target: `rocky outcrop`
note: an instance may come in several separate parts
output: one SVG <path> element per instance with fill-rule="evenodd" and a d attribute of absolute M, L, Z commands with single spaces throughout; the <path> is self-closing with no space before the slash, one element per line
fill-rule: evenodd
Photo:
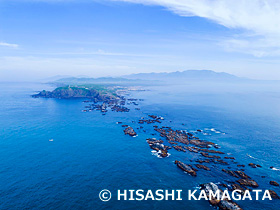
<path fill-rule="evenodd" d="M 250 176 L 249 176 L 245 173 L 241 171 L 235 171 L 236 174 L 240 177 L 244 179 L 251 179 Z"/>
<path fill-rule="evenodd" d="M 154 138 L 151 138 L 147 139 L 147 141 L 148 145 L 149 143 L 150 148 L 156 151 L 159 156 L 165 158 L 163 157 L 167 157 L 169 156 L 168 149 L 171 149 L 171 147 L 164 145 L 162 140 L 158 140 Z"/>
<path fill-rule="evenodd" d="M 79 87 L 75 87 L 67 86 L 65 87 L 59 87 L 52 91 L 48 91 L 44 90 L 40 92 L 37 94 L 32 95 L 32 97 L 37 98 L 57 98 L 61 99 L 80 98 L 88 98 L 95 99 L 98 101 L 106 101 L 115 100 L 119 98 L 115 95 L 109 92 L 101 93 L 101 91 L 91 88 Z"/>
<path fill-rule="evenodd" d="M 196 164 L 195 166 L 200 169 L 204 169 L 205 170 L 210 171 L 210 168 L 206 166 L 200 164 Z"/>
<path fill-rule="evenodd" d="M 132 127 L 128 126 L 124 131 L 125 135 L 129 135 L 133 137 L 137 135 L 137 134 Z"/>
<path fill-rule="evenodd" d="M 245 189 L 240 186 L 241 185 L 235 183 L 231 185 L 232 189 L 230 190 L 240 190 L 241 194 L 244 194 L 245 190 Z"/>
<path fill-rule="evenodd" d="M 243 186 L 247 186 L 255 188 L 259 187 L 259 186 L 256 181 L 249 179 L 241 179 L 237 180 L 238 183 Z"/>
<path fill-rule="evenodd" d="M 209 154 L 205 152 L 201 152 L 200 154 L 205 157 L 210 158 L 220 159 L 222 157 L 214 155 L 209 155 Z"/>
<path fill-rule="evenodd" d="M 177 161 L 176 159 L 175 163 L 178 167 L 189 174 L 193 176 L 196 176 L 197 175 L 195 170 L 192 170 L 194 169 L 190 166 L 180 161 Z"/>
<path fill-rule="evenodd" d="M 184 147 L 180 146 L 172 146 L 175 150 L 179 151 L 186 152 L 186 150 L 182 148 Z"/>
<path fill-rule="evenodd" d="M 247 164 L 253 168 L 257 168 L 257 167 L 261 168 L 262 167 L 258 164 L 251 163 Z"/>
<path fill-rule="evenodd" d="M 269 183 L 274 186 L 280 186 L 278 185 L 280 184 L 275 181 L 270 181 Z"/>
<path fill-rule="evenodd" d="M 275 191 L 271 190 L 269 190 L 270 195 L 272 199 L 280 199 L 280 198 Z"/>
<path fill-rule="evenodd" d="M 209 183 L 208 183 L 200 185 L 201 186 L 201 190 L 205 192 L 209 200 L 209 203 L 212 205 L 217 207 L 222 210 L 242 210 L 242 208 L 236 203 L 230 200 L 220 200 L 222 197 L 222 193 L 223 193 L 221 189 L 215 184 L 211 182 Z M 217 192 L 217 196 L 215 197 L 211 197 L 211 200 L 210 197 L 210 191 L 212 191 L 215 195 Z"/>
<path fill-rule="evenodd" d="M 226 159 L 230 159 L 235 160 L 235 158 L 233 157 L 223 157 Z"/>
<path fill-rule="evenodd" d="M 239 177 L 235 172 L 230 170 L 222 169 L 222 171 L 234 177 L 238 178 Z"/>

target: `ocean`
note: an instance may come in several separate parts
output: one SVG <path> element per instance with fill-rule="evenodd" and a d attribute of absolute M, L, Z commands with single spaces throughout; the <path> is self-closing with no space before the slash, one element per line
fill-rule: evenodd
<path fill-rule="evenodd" d="M 174 129 L 185 130 L 192 132 L 202 128 L 203 132 L 195 134 L 200 138 L 214 142 L 221 146 L 221 150 L 229 156 L 234 156 L 239 164 L 246 164 L 245 172 L 260 185 L 259 189 L 272 189 L 280 195 L 280 188 L 268 184 L 272 180 L 280 182 L 280 164 L 279 160 L 280 140 L 280 85 L 276 83 L 222 84 L 187 83 L 183 85 L 155 86 L 148 86 L 145 91 L 131 91 L 129 97 L 143 99 L 138 106 L 128 105 L 131 111 L 127 113 L 118 113 L 110 111 L 104 116 L 99 111 L 81 112 L 86 105 L 82 99 L 69 100 L 59 99 L 32 98 L 31 95 L 43 89 L 51 90 L 55 88 L 46 84 L 32 83 L 0 83 L 0 130 L 0 209 L 161 209 L 215 209 L 206 201 L 189 201 L 185 198 L 181 201 L 117 201 L 117 190 L 132 189 L 183 189 L 182 198 L 186 197 L 187 190 L 198 189 L 199 184 L 210 182 L 219 183 L 229 183 L 236 179 L 221 171 L 222 168 L 236 169 L 236 165 L 230 161 L 230 166 L 217 165 L 210 163 L 211 171 L 198 170 L 197 177 L 193 177 L 183 172 L 173 163 L 176 159 L 192 165 L 197 158 L 197 154 L 179 152 L 174 149 L 170 150 L 170 157 L 162 158 L 153 155 L 146 139 L 160 136 L 153 130 L 152 125 L 142 125 L 144 129 L 137 129 L 140 125 L 136 122 L 142 117 L 147 118 L 149 113 L 164 117 L 163 122 L 158 126 L 170 126 Z M 280 200 L 250 201 L 236 201 L 243 209 L 254 210 L 268 209 L 273 210 L 280 208 Z M 138 134 L 135 138 L 125 135 L 119 121 L 131 126 L 135 129 Z M 103 203 L 99 198 L 99 192 L 104 189 L 109 189 L 112 194 L 112 200 Z M 262 168 L 250 168 L 249 163 L 261 164 Z"/>

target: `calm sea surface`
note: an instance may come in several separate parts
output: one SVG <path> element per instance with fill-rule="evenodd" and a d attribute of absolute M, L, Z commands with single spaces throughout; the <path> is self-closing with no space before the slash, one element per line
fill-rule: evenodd
<path fill-rule="evenodd" d="M 150 114 L 156 114 L 164 117 L 163 126 L 190 131 L 201 129 L 210 135 L 197 134 L 200 138 L 212 141 L 220 145 L 221 150 L 236 158 L 238 163 L 247 165 L 251 162 L 259 164 L 263 167 L 255 169 L 245 166 L 245 172 L 259 183 L 261 189 L 272 189 L 280 195 L 280 188 L 269 185 L 269 180 L 274 180 L 280 183 L 280 144 L 280 85 L 256 84 L 239 85 L 221 84 L 210 85 L 200 84 L 190 84 L 159 87 L 148 87 L 149 91 L 137 92 L 131 92 L 132 97 L 145 99 L 138 106 L 130 105 L 131 111 L 127 113 L 117 113 L 109 111 L 104 117 L 99 111 L 82 112 L 86 104 L 79 100 L 35 99 L 29 96 L 42 89 L 52 90 L 54 88 L 46 85 L 27 83 L 0 83 L 0 209 L 161 209 L 214 209 L 205 201 L 187 201 L 186 194 L 188 189 L 196 189 L 199 184 L 207 182 L 226 183 L 235 179 L 220 171 L 228 166 L 213 165 L 210 172 L 199 170 L 197 177 L 192 177 L 184 173 L 173 164 L 176 159 L 187 163 L 198 158 L 195 154 L 184 153 L 171 149 L 171 157 L 160 159 L 153 155 L 146 141 L 154 133 L 152 125 L 144 125 L 144 129 L 137 130 L 139 126 L 135 121 Z M 117 189 L 183 189 L 183 201 L 117 201 L 116 195 Z M 273 210 L 280 209 L 280 201 L 242 201 L 237 203 L 244 209 L 255 210 L 269 209 Z M 134 138 L 124 135 L 121 125 L 116 124 L 117 120 L 130 125 L 138 132 L 138 136 Z M 100 201 L 98 194 L 103 189 L 109 189 L 112 193 L 112 199 L 107 203 Z M 231 164 L 232 169 L 236 169 L 236 164 Z M 274 166 L 276 170 L 271 170 L 269 166 Z M 140 107 L 140 111 L 134 109 Z"/>

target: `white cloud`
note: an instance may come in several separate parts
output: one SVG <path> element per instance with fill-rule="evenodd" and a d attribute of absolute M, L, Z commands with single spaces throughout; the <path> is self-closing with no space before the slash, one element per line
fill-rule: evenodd
<path fill-rule="evenodd" d="M 212 21 L 228 28 L 242 30 L 237 38 L 233 38 L 228 40 L 224 40 L 222 43 L 228 50 L 249 53 L 259 57 L 264 56 L 269 56 L 280 55 L 280 0 L 111 0 L 114 1 L 120 1 L 134 3 L 139 3 L 147 5 L 156 5 L 164 7 L 181 16 L 196 16 L 208 19 Z"/>
<path fill-rule="evenodd" d="M 0 48 L 1 46 L 4 47 L 16 48 L 20 47 L 16 44 L 13 44 L 4 42 L 0 42 Z"/>

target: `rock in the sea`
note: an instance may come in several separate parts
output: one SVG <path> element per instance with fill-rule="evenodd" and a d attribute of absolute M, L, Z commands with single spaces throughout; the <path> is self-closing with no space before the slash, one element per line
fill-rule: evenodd
<path fill-rule="evenodd" d="M 180 146 L 172 146 L 175 150 L 179 151 L 186 152 L 186 150 L 182 148 L 184 147 Z"/>
<path fill-rule="evenodd" d="M 234 190 L 240 190 L 241 194 L 244 194 L 245 191 L 244 188 L 243 188 L 238 184 L 235 183 L 231 185 L 233 191 Z"/>
<path fill-rule="evenodd" d="M 135 136 L 137 135 L 133 128 L 129 126 L 124 130 L 124 132 L 126 135 Z"/>
<path fill-rule="evenodd" d="M 192 167 L 180 161 L 177 161 L 176 159 L 175 163 L 178 167 L 189 174 L 193 176 L 196 176 L 197 175 L 195 171 Z"/>
<path fill-rule="evenodd" d="M 162 140 L 158 140 L 155 138 L 148 138 L 147 141 L 148 145 L 149 143 L 150 148 L 156 151 L 157 151 L 159 156 L 165 158 L 163 157 L 167 157 L 169 156 L 168 149 L 171 149 L 171 147 L 164 145 Z"/>
<path fill-rule="evenodd" d="M 235 171 L 236 174 L 240 177 L 244 179 L 251 179 L 250 176 L 249 176 L 245 173 L 241 171 Z"/>
<path fill-rule="evenodd" d="M 280 198 L 276 192 L 272 190 L 269 190 L 269 192 L 271 196 L 271 198 L 276 199 L 280 199 Z"/>
<path fill-rule="evenodd" d="M 201 190 L 204 190 L 209 200 L 209 203 L 214 206 L 217 206 L 219 209 L 224 210 L 242 210 L 242 208 L 236 203 L 230 200 L 220 200 L 222 197 L 222 193 L 223 193 L 221 189 L 219 189 L 217 185 L 211 182 L 209 183 L 199 185 L 201 186 Z M 211 200 L 210 197 L 210 192 L 211 190 L 214 194 L 218 194 L 217 195 L 216 197 L 211 197 Z"/>
<path fill-rule="evenodd" d="M 246 186 L 247 186 L 255 188 L 259 187 L 259 186 L 256 181 L 249 179 L 240 179 L 236 181 L 241 185 Z"/>
<path fill-rule="evenodd" d="M 236 158 L 232 157 L 223 157 L 226 159 L 230 159 L 234 160 Z"/>
<path fill-rule="evenodd" d="M 196 164 L 195 166 L 200 169 L 204 169 L 205 170 L 210 171 L 210 168 L 206 166 L 200 164 Z"/>
<path fill-rule="evenodd" d="M 279 186 L 279 184 L 275 181 L 270 181 L 269 183 L 274 186 Z"/>
<path fill-rule="evenodd" d="M 219 204 L 219 206 L 218 204 L 220 210 L 242 210 L 242 209 L 239 205 L 234 202 L 231 202 L 227 200 L 222 200 Z"/>
<path fill-rule="evenodd" d="M 239 177 L 235 172 L 230 170 L 222 169 L 222 171 L 234 177 L 238 178 Z"/>
<path fill-rule="evenodd" d="M 257 167 L 261 168 L 262 167 L 258 164 L 251 163 L 247 164 L 253 168 L 257 168 Z"/>

